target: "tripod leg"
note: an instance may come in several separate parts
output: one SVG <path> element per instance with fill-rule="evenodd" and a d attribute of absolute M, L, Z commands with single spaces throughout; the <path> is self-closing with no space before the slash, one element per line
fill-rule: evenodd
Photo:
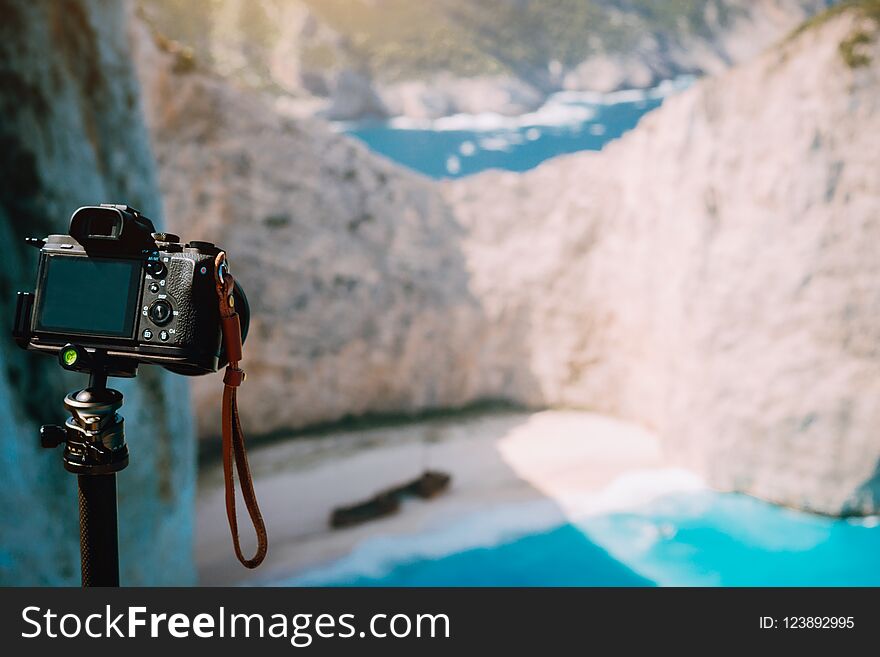
<path fill-rule="evenodd" d="M 115 587 L 119 585 L 116 479 L 115 473 L 95 475 L 78 475 L 82 582 L 82 587 Z"/>

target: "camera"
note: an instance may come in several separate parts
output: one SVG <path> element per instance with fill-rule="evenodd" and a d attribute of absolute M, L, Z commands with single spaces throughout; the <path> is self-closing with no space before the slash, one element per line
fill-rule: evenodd
<path fill-rule="evenodd" d="M 128 205 L 103 204 L 78 208 L 71 217 L 68 234 L 52 234 L 44 239 L 28 237 L 27 242 L 40 250 L 35 292 L 18 292 L 13 333 L 16 342 L 25 349 L 57 355 L 73 344 L 88 354 L 100 354 L 117 365 L 112 376 L 133 376 L 138 363 L 160 365 L 178 374 L 197 375 L 213 372 L 226 364 L 216 286 L 217 267 L 225 267 L 224 261 L 216 262 L 220 249 L 210 242 L 194 241 L 182 244 L 176 235 L 156 232 L 153 222 Z M 232 298 L 241 323 L 242 340 L 246 336 L 249 317 L 247 299 L 242 288 L 236 283 Z"/>
<path fill-rule="evenodd" d="M 26 238 L 26 242 L 40 250 L 35 292 L 18 292 L 12 336 L 23 349 L 57 356 L 62 368 L 89 374 L 88 387 L 67 394 L 63 403 L 71 415 L 64 425 L 42 425 L 39 444 L 49 449 L 64 445 L 64 469 L 78 475 L 82 586 L 119 586 L 116 474 L 129 464 L 129 452 L 124 437 L 124 419 L 116 411 L 124 404 L 122 392 L 106 387 L 108 377 L 135 377 L 139 364 L 156 364 L 178 374 L 201 375 L 226 367 L 220 413 L 227 512 L 236 556 L 245 567 L 256 568 L 267 554 L 268 539 L 251 480 L 235 392 L 246 377 L 239 365 L 250 316 L 246 295 L 229 270 L 225 251 L 209 242 L 195 240 L 183 245 L 176 235 L 156 232 L 153 222 L 128 205 L 106 204 L 78 208 L 71 217 L 68 234 L 52 234 L 45 238 Z M 238 471 L 242 494 L 257 537 L 257 550 L 250 560 L 241 553 L 236 516 L 233 463 Z"/>

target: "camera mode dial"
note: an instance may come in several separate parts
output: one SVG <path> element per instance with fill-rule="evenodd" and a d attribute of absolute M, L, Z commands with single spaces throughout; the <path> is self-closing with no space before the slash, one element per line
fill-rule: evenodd
<path fill-rule="evenodd" d="M 148 313 L 151 320 L 157 325 L 161 326 L 170 322 L 173 315 L 173 310 L 171 304 L 167 301 L 163 299 L 158 299 L 149 308 Z"/>

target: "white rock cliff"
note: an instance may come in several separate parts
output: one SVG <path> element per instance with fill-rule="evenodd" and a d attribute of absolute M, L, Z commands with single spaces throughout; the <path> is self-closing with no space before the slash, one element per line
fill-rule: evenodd
<path fill-rule="evenodd" d="M 719 488 L 751 493 L 780 503 L 827 513 L 871 513 L 880 510 L 877 469 L 880 456 L 880 325 L 876 319 L 880 301 L 880 184 L 874 173 L 880 148 L 880 54 L 875 33 L 862 47 L 872 63 L 852 68 L 839 52 L 860 19 L 848 12 L 787 41 L 750 64 L 693 86 L 644 119 L 637 129 L 599 153 L 583 153 L 553 160 L 526 174 L 492 172 L 439 186 L 402 171 L 320 124 L 286 121 L 249 96 L 204 73 L 173 74 L 168 57 L 145 40 L 139 57 L 170 223 L 181 235 L 212 239 L 229 247 L 236 270 L 249 292 L 256 319 L 245 351 L 249 378 L 241 397 L 244 422 L 254 433 L 278 431 L 368 412 L 411 412 L 500 398 L 535 406 L 570 406 L 592 409 L 639 421 L 661 433 L 669 454 L 702 472 Z M 200 431 L 214 436 L 219 378 L 196 381 Z"/>
<path fill-rule="evenodd" d="M 880 132 L 880 56 L 875 27 L 866 26 L 872 40 L 863 46 L 870 65 L 851 68 L 838 49 L 857 29 L 851 13 L 797 36 L 746 67 L 701 82 L 644 119 L 635 131 L 602 151 L 556 159 L 525 175 L 490 173 L 447 185 L 447 196 L 468 231 L 464 242 L 473 288 L 493 328 L 490 344 L 521 335 L 531 387 L 507 391 L 526 403 L 585 407 L 640 421 L 662 433 L 668 453 L 701 471 L 719 488 L 743 491 L 783 504 L 829 513 L 876 513 L 880 504 L 880 314 Z"/>

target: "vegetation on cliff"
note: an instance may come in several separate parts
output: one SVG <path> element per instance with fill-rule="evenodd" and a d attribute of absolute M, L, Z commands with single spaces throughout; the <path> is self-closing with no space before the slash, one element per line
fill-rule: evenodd
<path fill-rule="evenodd" d="M 798 36 L 808 30 L 816 28 L 842 14 L 850 13 L 862 19 L 849 35 L 841 41 L 838 48 L 841 56 L 846 64 L 851 68 L 857 68 L 869 65 L 872 60 L 865 50 L 877 37 L 880 32 L 880 0 L 849 0 L 834 6 L 808 20 L 792 33 L 792 37 Z"/>

